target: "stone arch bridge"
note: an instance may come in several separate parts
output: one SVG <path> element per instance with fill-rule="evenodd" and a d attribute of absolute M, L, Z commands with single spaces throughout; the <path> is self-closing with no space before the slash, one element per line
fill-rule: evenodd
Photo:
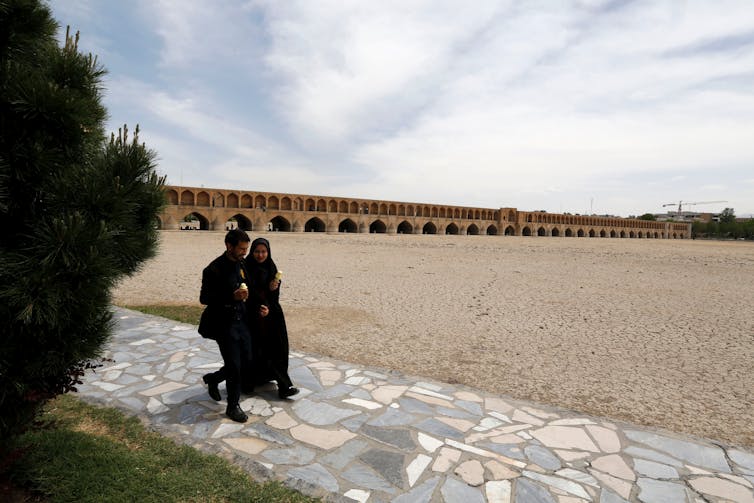
<path fill-rule="evenodd" d="M 167 204 L 159 217 L 158 227 L 165 229 L 223 230 L 236 227 L 251 231 L 270 230 L 291 232 L 326 232 L 410 234 L 510 235 L 525 236 L 683 239 L 690 237 L 691 223 L 658 222 L 620 218 L 518 211 L 515 207 L 494 209 L 379 200 L 193 187 L 165 186 Z"/>

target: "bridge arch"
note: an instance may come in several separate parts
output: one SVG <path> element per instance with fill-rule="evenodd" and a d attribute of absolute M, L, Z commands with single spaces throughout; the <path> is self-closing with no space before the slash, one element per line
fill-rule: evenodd
<path fill-rule="evenodd" d="M 479 229 L 476 224 L 472 224 L 468 226 L 466 233 L 468 235 L 478 235 L 479 233 Z"/>
<path fill-rule="evenodd" d="M 521 234 L 523 236 L 531 236 L 532 234 L 531 228 L 528 226 L 526 226 L 522 229 Z"/>
<path fill-rule="evenodd" d="M 193 192 L 192 192 L 188 190 L 184 190 L 181 194 L 180 199 L 180 204 L 183 205 L 188 205 L 192 206 L 195 205 L 195 198 Z"/>
<path fill-rule="evenodd" d="M 555 237 L 559 237 L 560 235 L 560 231 L 557 227 L 553 227 L 551 231 L 551 236 Z"/>
<path fill-rule="evenodd" d="M 280 209 L 284 211 L 290 211 L 292 208 L 292 203 L 290 198 L 288 197 L 283 197 L 280 202 Z"/>
<path fill-rule="evenodd" d="M 505 236 L 511 236 L 515 235 L 515 230 L 512 225 L 511 227 L 510 225 L 506 227 L 504 233 Z"/>
<path fill-rule="evenodd" d="M 190 222 L 199 221 L 199 226 L 197 230 L 209 230 L 209 221 L 207 217 L 198 212 L 193 212 L 186 215 L 182 220 L 181 229 L 196 229 L 191 225 L 183 225 L 186 224 L 190 224 Z"/>
<path fill-rule="evenodd" d="M 594 229 L 590 229 L 588 234 L 590 238 L 594 238 L 596 234 L 595 233 Z"/>
<path fill-rule="evenodd" d="M 494 225 L 489 225 L 486 230 L 486 234 L 489 235 L 493 236 L 498 234 L 498 230 L 496 226 Z"/>
<path fill-rule="evenodd" d="M 280 203 L 278 197 L 274 196 L 270 196 L 268 199 L 267 204 L 267 209 L 270 210 L 279 210 Z"/>
<path fill-rule="evenodd" d="M 537 235 L 540 236 L 547 236 L 547 231 L 543 228 L 545 227 L 540 227 L 537 231 Z"/>
<path fill-rule="evenodd" d="M 291 223 L 285 218 L 281 216 L 276 216 L 269 221 L 272 225 L 272 230 L 282 232 L 291 232 Z"/>
<path fill-rule="evenodd" d="M 378 219 L 372 222 L 369 227 L 369 232 L 372 233 L 385 233 L 387 232 L 387 228 L 385 224 L 385 223 Z"/>
<path fill-rule="evenodd" d="M 422 230 L 422 234 L 436 234 L 437 232 L 437 227 L 432 222 L 428 222 L 423 226 Z"/>
<path fill-rule="evenodd" d="M 447 225 L 445 230 L 445 234 L 456 235 L 460 232 L 459 231 L 458 227 L 455 223 L 451 223 Z"/>
<path fill-rule="evenodd" d="M 397 232 L 400 234 L 412 234 L 413 232 L 413 227 L 410 223 L 405 220 L 399 224 L 397 228 Z"/>
<path fill-rule="evenodd" d="M 305 223 L 304 230 L 306 232 L 326 232 L 326 226 L 324 222 L 317 217 L 313 217 Z"/>
<path fill-rule="evenodd" d="M 585 233 L 584 235 L 584 231 L 583 229 L 579 229 L 577 232 L 577 236 L 580 237 L 584 237 Z"/>
<path fill-rule="evenodd" d="M 565 237 L 573 237 L 573 232 L 571 228 L 566 228 L 565 233 Z"/>
<path fill-rule="evenodd" d="M 358 233 L 358 228 L 355 222 L 348 218 L 347 218 L 340 222 L 338 229 L 338 232 L 345 233 Z"/>
<path fill-rule="evenodd" d="M 247 231 L 253 231 L 253 226 L 251 220 L 247 217 L 240 213 L 238 213 L 229 218 L 228 221 L 235 219 L 236 223 L 238 224 L 238 228 Z"/>
<path fill-rule="evenodd" d="M 605 238 L 606 236 L 607 235 L 605 230 L 603 229 L 602 229 L 599 234 L 601 238 Z"/>
<path fill-rule="evenodd" d="M 167 204 L 172 205 L 178 205 L 178 195 L 177 191 L 173 189 L 170 189 L 166 191 L 166 196 Z"/>

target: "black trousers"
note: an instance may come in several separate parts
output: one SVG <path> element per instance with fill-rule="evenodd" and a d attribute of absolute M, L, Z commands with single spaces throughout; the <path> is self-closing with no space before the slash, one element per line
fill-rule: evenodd
<path fill-rule="evenodd" d="M 252 355 L 251 338 L 247 324 L 242 319 L 233 322 L 227 335 L 217 341 L 223 360 L 224 366 L 216 372 L 212 373 L 209 378 L 216 383 L 226 380 L 227 398 L 227 404 L 229 408 L 238 405 L 240 399 L 242 376 L 249 371 L 248 366 L 250 364 Z"/>

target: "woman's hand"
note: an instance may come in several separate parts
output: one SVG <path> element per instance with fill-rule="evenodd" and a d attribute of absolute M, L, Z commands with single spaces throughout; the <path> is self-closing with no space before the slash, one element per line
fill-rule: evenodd
<path fill-rule="evenodd" d="M 269 287 L 271 291 L 273 291 L 277 290 L 279 288 L 280 284 L 280 280 L 274 279 L 270 282 Z"/>
<path fill-rule="evenodd" d="M 233 298 L 238 301 L 245 301 L 248 297 L 249 293 L 247 288 L 241 289 L 243 288 L 238 288 L 240 289 L 235 290 L 233 294 Z"/>
<path fill-rule="evenodd" d="M 262 317 L 266 317 L 269 313 L 269 308 L 265 305 L 261 305 L 259 311 L 260 316 Z"/>

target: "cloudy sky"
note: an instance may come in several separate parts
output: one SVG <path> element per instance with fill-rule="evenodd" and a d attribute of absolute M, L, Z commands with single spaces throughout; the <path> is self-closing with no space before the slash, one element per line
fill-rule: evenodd
<path fill-rule="evenodd" d="M 668 210 L 663 203 L 702 202 L 687 209 L 714 212 L 730 206 L 740 215 L 754 213 L 754 9 L 751 1 L 595 1 L 475 1 L 183 0 L 56 0 L 49 2 L 59 23 L 81 32 L 80 49 L 97 55 L 109 72 L 104 86 L 111 127 L 141 124 L 142 140 L 159 153 L 159 172 L 167 176 L 168 184 L 285 192 L 556 212 L 632 215 Z"/>

